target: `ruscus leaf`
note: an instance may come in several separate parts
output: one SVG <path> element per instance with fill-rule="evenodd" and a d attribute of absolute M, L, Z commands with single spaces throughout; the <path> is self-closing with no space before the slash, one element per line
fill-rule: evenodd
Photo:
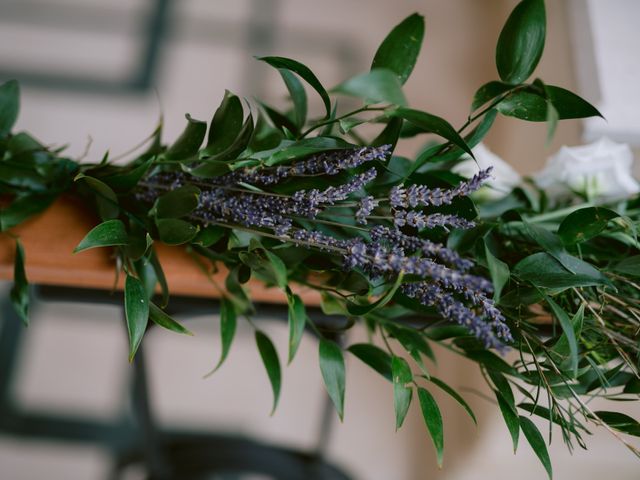
<path fill-rule="evenodd" d="M 473 153 L 465 141 L 447 121 L 437 116 L 422 111 L 401 107 L 387 112 L 387 116 L 401 118 L 413 124 L 421 129 L 426 133 L 434 133 L 448 140 L 473 157 Z"/>
<path fill-rule="evenodd" d="M 19 103 L 20 90 L 18 82 L 15 80 L 10 80 L 0 85 L 0 137 L 8 134 L 11 130 L 18 116 L 19 108 L 20 104 Z"/>
<path fill-rule="evenodd" d="M 512 84 L 522 83 L 532 74 L 540 59 L 544 48 L 546 32 L 546 17 L 544 0 L 522 0 L 515 8 L 509 17 L 501 32 L 496 49 L 496 65 L 501 79 L 505 82 Z"/>
<path fill-rule="evenodd" d="M 205 377 L 209 376 L 216 372 L 222 365 L 226 359 L 230 350 L 236 332 L 237 324 L 237 316 L 234 304 L 226 298 L 222 298 L 220 302 L 220 326 L 221 348 L 221 353 L 220 358 L 216 365 Z"/>
<path fill-rule="evenodd" d="M 277 352 L 272 342 L 266 334 L 259 330 L 256 330 L 255 335 L 256 343 L 264 365 L 272 388 L 274 400 L 271 415 L 275 413 L 280 395 L 281 383 L 281 367 Z"/>
<path fill-rule="evenodd" d="M 364 343 L 360 344 L 354 344 L 347 348 L 347 350 L 363 362 L 372 368 L 388 380 L 392 382 L 392 376 L 391 357 L 387 352 L 374 345 Z"/>
<path fill-rule="evenodd" d="M 422 45 L 425 31 L 425 24 L 424 19 L 421 15 L 414 13 L 393 28 L 380 45 L 377 50 L 370 69 L 384 68 L 394 72 L 398 77 L 402 85 L 406 82 L 414 68 Z"/>
<path fill-rule="evenodd" d="M 289 335 L 289 348 L 288 363 L 291 363 L 298 349 L 299 345 L 304 333 L 304 329 L 306 324 L 307 316 L 304 304 L 301 298 L 295 294 L 288 293 L 288 313 Z"/>
<path fill-rule="evenodd" d="M 392 359 L 392 368 L 394 392 L 394 404 L 396 423 L 396 430 L 400 429 L 403 423 L 409 408 L 411 402 L 413 391 L 410 384 L 413 380 L 413 376 L 407 361 L 400 357 L 394 356 Z"/>
<path fill-rule="evenodd" d="M 29 288 L 25 268 L 25 256 L 24 249 L 20 240 L 16 238 L 16 245 L 14 261 L 14 266 L 13 285 L 10 291 L 10 298 L 14 309 L 26 327 L 29 323 Z"/>
<path fill-rule="evenodd" d="M 273 56 L 268 56 L 264 57 L 259 57 L 258 60 L 263 61 L 275 68 L 280 69 L 287 69 L 297 74 L 311 86 L 320 96 L 324 104 L 326 111 L 326 116 L 329 117 L 331 113 L 331 102 L 327 92 L 313 72 L 305 65 L 297 61 L 283 57 Z"/>
<path fill-rule="evenodd" d="M 173 318 L 152 302 L 149 302 L 149 318 L 157 325 L 174 332 L 189 335 L 193 335 L 193 333 L 191 332 L 175 320 Z"/>
<path fill-rule="evenodd" d="M 335 407 L 341 421 L 343 420 L 344 412 L 345 378 L 345 367 L 344 360 L 341 348 L 335 342 L 321 338 L 319 344 L 319 360 L 322 377 L 327 391 Z"/>
<path fill-rule="evenodd" d="M 129 240 L 125 227 L 122 221 L 116 219 L 105 221 L 92 229 L 83 239 L 73 251 L 76 253 L 93 248 L 109 246 L 116 246 L 127 245 Z"/>
<path fill-rule="evenodd" d="M 132 361 L 139 347 L 146 329 L 149 317 L 149 303 L 146 291 L 141 281 L 131 275 L 127 275 L 125 282 L 124 296 L 125 302 L 125 312 L 129 337 L 129 361 Z"/>
<path fill-rule="evenodd" d="M 423 417 L 435 447 L 438 466 L 442 468 L 444 448 L 443 422 L 440 410 L 435 400 L 429 391 L 421 387 L 418 387 L 418 396 Z"/>
<path fill-rule="evenodd" d="M 186 115 L 187 125 L 181 135 L 167 151 L 164 155 L 170 160 L 183 160 L 190 159 L 196 155 L 205 137 L 207 126 L 206 122 L 194 119 L 188 114 Z"/>
<path fill-rule="evenodd" d="M 550 479 L 553 478 L 551 462 L 545 442 L 540 432 L 534 423 L 526 417 L 520 416 L 519 418 L 520 426 L 528 442 L 543 465 Z"/>

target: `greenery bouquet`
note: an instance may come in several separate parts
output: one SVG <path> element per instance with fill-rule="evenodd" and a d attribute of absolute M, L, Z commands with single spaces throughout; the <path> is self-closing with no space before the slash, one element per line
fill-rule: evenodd
<path fill-rule="evenodd" d="M 11 132 L 18 112 L 18 84 L 11 80 L 0 87 L 0 192 L 5 202 L 0 214 L 0 229 L 11 236 L 11 228 L 42 212 L 62 193 L 81 196 L 94 205 L 101 222 L 78 244 L 76 252 L 101 246 L 114 249 L 116 274 L 125 275 L 124 302 L 132 360 L 150 321 L 181 334 L 189 331 L 165 313 L 170 294 L 154 246 L 157 242 L 186 247 L 210 271 L 222 263 L 229 271 L 221 296 L 221 365 L 231 347 L 238 317 L 250 318 L 255 308 L 244 286 L 251 277 L 286 292 L 289 316 L 288 362 L 293 360 L 305 329 L 312 329 L 319 337 L 319 364 L 326 388 L 341 419 L 344 405 L 346 354 L 354 355 L 390 381 L 398 429 L 415 395 L 441 464 L 444 450 L 443 419 L 431 391 L 442 388 L 476 421 L 473 413 L 458 391 L 430 373 L 429 361 L 436 360 L 431 345 L 437 343 L 475 362 L 491 388 L 516 448 L 521 432 L 535 451 L 550 476 L 552 471 L 545 440 L 529 416 L 536 415 L 560 426 L 565 444 L 583 446 L 591 424 L 604 426 L 636 452 L 623 435 L 640 435 L 640 424 L 618 411 L 591 411 L 588 401 L 597 396 L 613 400 L 639 400 L 638 337 L 640 322 L 640 251 L 636 229 L 640 214 L 637 198 L 595 198 L 573 188 L 558 197 L 540 183 L 524 181 L 500 198 L 474 203 L 493 174 L 490 166 L 468 177 L 455 173 L 457 164 L 469 161 L 498 114 L 548 124 L 550 136 L 559 120 L 600 115 L 591 104 L 563 88 L 529 80 L 543 52 L 546 25 L 543 0 L 523 0 L 516 7 L 502 29 L 495 54 L 499 80 L 482 85 L 474 96 L 468 120 L 458 129 L 439 116 L 408 107 L 402 88 L 416 62 L 424 34 L 424 19 L 415 13 L 396 26 L 380 44 L 369 70 L 327 90 L 308 67 L 296 60 L 273 56 L 258 58 L 278 71 L 290 96 L 290 109 L 284 112 L 258 101 L 248 105 L 228 91 L 209 123 L 189 117 L 182 135 L 169 146 L 161 142 L 162 124 L 146 142 L 146 150 L 125 163 L 113 163 L 107 154 L 99 163 L 79 162 L 43 145 L 25 132 Z M 281 362 L 271 339 L 253 323 L 256 340 L 277 404 L 281 381 Z M 290 287 L 297 283 L 321 292 L 323 312 L 338 319 L 330 331 L 309 321 L 303 300 Z M 16 237 L 15 275 L 11 298 L 25 323 L 28 318 L 28 295 L 23 248 Z M 406 138 L 429 134 L 431 139 L 412 159 L 393 154 L 397 143 Z M 357 323 L 369 329 L 371 342 L 344 346 L 332 339 Z M 339 108 L 335 96 L 355 97 L 362 103 L 347 112 Z M 320 96 L 324 111 L 309 116 L 307 93 Z"/>

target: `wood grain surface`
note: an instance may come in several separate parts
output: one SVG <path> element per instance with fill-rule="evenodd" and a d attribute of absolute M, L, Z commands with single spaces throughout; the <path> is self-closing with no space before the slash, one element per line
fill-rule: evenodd
<path fill-rule="evenodd" d="M 23 242 L 26 258 L 26 271 L 29 282 L 33 284 L 78 287 L 111 290 L 113 286 L 115 277 L 115 264 L 112 250 L 108 248 L 97 248 L 74 254 L 73 250 L 90 229 L 99 223 L 98 218 L 75 197 L 62 197 L 44 212 L 12 230 Z M 201 297 L 219 297 L 220 293 L 212 281 L 196 264 L 184 248 L 169 246 L 159 243 L 155 244 L 159 258 L 165 272 L 171 294 Z M 0 235 L 0 279 L 12 279 L 15 241 L 7 235 Z M 280 303 L 287 302 L 284 293 L 276 288 L 267 288 L 261 283 L 252 279 L 247 284 L 252 299 L 257 302 Z M 320 297 L 316 291 L 299 285 L 292 285 L 292 289 L 301 296 L 307 305 L 319 305 Z M 224 288 L 224 280 L 228 270 L 221 264 L 211 278 L 220 288 Z M 121 275 L 117 289 L 122 289 L 123 279 Z"/>

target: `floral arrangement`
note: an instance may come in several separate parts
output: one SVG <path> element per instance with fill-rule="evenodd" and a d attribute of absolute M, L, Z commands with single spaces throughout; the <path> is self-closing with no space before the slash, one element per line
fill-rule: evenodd
<path fill-rule="evenodd" d="M 179 333 L 190 333 L 164 311 L 171 297 L 153 244 L 184 245 L 210 273 L 220 263 L 230 271 L 221 292 L 221 366 L 231 347 L 238 317 L 250 318 L 255 309 L 243 285 L 252 277 L 287 293 L 289 318 L 288 362 L 294 358 L 306 327 L 319 337 L 319 364 L 327 390 L 342 419 L 345 388 L 345 353 L 356 356 L 392 383 L 397 427 L 401 427 L 412 399 L 416 394 L 440 464 L 444 452 L 443 419 L 431 391 L 436 387 L 450 394 L 475 421 L 474 414 L 460 394 L 442 380 L 430 374 L 428 360 L 436 361 L 431 346 L 435 342 L 475 362 L 492 390 L 516 449 L 522 432 L 551 478 L 552 469 L 544 438 L 529 416 L 537 415 L 560 427 L 566 445 L 585 447 L 590 425 L 603 425 L 635 453 L 640 453 L 622 435 L 640 435 L 640 423 L 618 411 L 591 411 L 589 399 L 637 400 L 640 387 L 638 364 L 640 305 L 637 183 L 628 175 L 631 153 L 612 143 L 562 150 L 534 180 L 523 180 L 480 143 L 499 114 L 530 121 L 547 121 L 550 136 L 559 120 L 600 115 L 592 105 L 569 91 L 536 79 L 527 84 L 543 52 L 546 24 L 543 0 L 523 0 L 516 6 L 502 30 L 495 53 L 499 80 L 482 85 L 474 96 L 468 121 L 458 129 L 432 113 L 409 108 L 402 89 L 416 62 L 424 34 L 424 19 L 415 13 L 396 26 L 379 46 L 369 70 L 327 91 L 315 74 L 298 60 L 272 56 L 259 59 L 280 72 L 292 106 L 285 112 L 261 102 L 248 106 L 228 91 L 209 124 L 188 116 L 184 133 L 170 145 L 161 144 L 161 124 L 146 143 L 147 149 L 122 165 L 105 157 L 98 163 L 79 162 L 41 144 L 26 132 L 11 132 L 18 113 L 18 85 L 13 80 L 0 86 L 0 193 L 5 202 L 0 214 L 0 230 L 12 236 L 10 229 L 43 211 L 63 192 L 87 198 L 102 221 L 77 245 L 76 252 L 98 247 L 114 248 L 117 274 L 125 275 L 124 302 L 132 360 L 150 321 Z M 323 313 L 345 319 L 332 333 L 310 322 L 301 299 L 289 285 L 300 284 L 321 292 Z M 256 343 L 273 389 L 275 410 L 281 383 L 281 362 L 272 341 L 254 323 Z M 24 322 L 28 322 L 28 297 L 23 248 L 16 237 L 15 276 L 11 297 Z M 371 342 L 344 347 L 329 338 L 362 322 L 370 332 Z M 393 154 L 399 140 L 431 133 L 432 139 L 412 160 Z M 325 109 L 318 117 L 308 115 L 307 88 L 319 96 Z M 364 100 L 353 110 L 342 111 L 331 94 Z M 608 161 L 589 162 L 591 155 Z"/>

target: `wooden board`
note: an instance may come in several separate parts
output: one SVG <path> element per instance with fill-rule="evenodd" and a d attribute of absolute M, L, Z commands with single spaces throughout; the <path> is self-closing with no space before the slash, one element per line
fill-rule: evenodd
<path fill-rule="evenodd" d="M 74 197 L 62 197 L 46 211 L 12 230 L 23 242 L 26 258 L 26 271 L 29 282 L 33 284 L 77 287 L 109 290 L 113 288 L 115 276 L 115 264 L 112 250 L 105 248 L 97 248 L 74 254 L 73 250 L 90 229 L 99 223 L 95 215 Z M 157 242 L 156 249 L 166 275 L 171 294 L 204 297 L 220 297 L 219 291 L 204 272 L 197 266 L 184 248 L 167 246 Z M 15 241 L 7 235 L 0 235 L 0 279 L 12 279 Z M 286 303 L 286 298 L 283 292 L 275 288 L 266 288 L 262 283 L 252 280 L 247 284 L 252 299 L 257 302 Z M 312 289 L 292 284 L 292 289 L 298 293 L 308 305 L 319 305 L 320 295 Z M 221 264 L 212 279 L 222 288 L 228 270 Z M 117 287 L 122 290 L 123 278 Z"/>

